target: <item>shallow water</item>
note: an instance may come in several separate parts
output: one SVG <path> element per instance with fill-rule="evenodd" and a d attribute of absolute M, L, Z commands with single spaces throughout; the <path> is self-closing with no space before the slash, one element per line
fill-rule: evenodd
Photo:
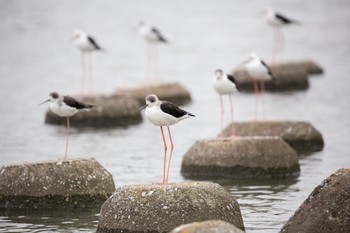
<path fill-rule="evenodd" d="M 287 44 L 285 52 L 285 60 L 296 60 L 313 59 L 325 68 L 325 75 L 310 77 L 310 88 L 304 92 L 275 93 L 266 95 L 268 119 L 285 119 L 309 121 L 324 134 L 325 146 L 324 151 L 300 157 L 301 173 L 298 179 L 258 183 L 225 181 L 223 185 L 240 203 L 247 232 L 277 232 L 309 194 L 323 179 L 338 169 L 350 166 L 349 147 L 350 123 L 349 116 L 350 99 L 348 90 L 350 66 L 350 2 L 345 0 L 325 1 L 315 3 L 298 0 L 278 1 L 212 1 L 208 0 L 182 1 L 63 1 L 1 1 L 0 2 L 0 107 L 0 145 L 1 165 L 62 158 L 65 140 L 65 128 L 43 124 L 46 107 L 37 105 L 53 90 L 66 94 L 79 93 L 80 71 L 80 54 L 69 41 L 75 28 L 82 28 L 94 35 L 107 52 L 93 54 L 95 89 L 97 93 L 108 93 L 119 87 L 139 85 L 145 81 L 147 63 L 145 45 L 133 28 L 141 19 L 156 24 L 170 41 L 169 46 L 160 47 L 160 72 L 162 81 L 178 81 L 191 91 L 193 102 L 183 108 L 195 114 L 196 118 L 184 121 L 172 128 L 175 146 L 170 180 L 174 182 L 184 181 L 180 173 L 182 155 L 189 149 L 196 140 L 215 137 L 219 130 L 219 100 L 211 85 L 213 71 L 219 67 L 230 72 L 249 52 L 254 51 L 267 60 L 271 57 L 272 43 L 272 31 L 261 19 L 261 11 L 267 6 L 272 6 L 302 22 L 302 25 L 288 28 L 285 32 Z M 69 151 L 70 157 L 94 157 L 113 174 L 116 185 L 159 182 L 162 174 L 162 144 L 159 129 L 147 122 L 130 127 L 98 130 L 91 129 L 73 130 Z M 94 232 L 98 221 L 98 208 L 87 211 L 20 211 L 0 212 L 0 232 Z M 250 94 L 239 94 L 234 97 L 235 117 L 238 121 L 253 119 L 254 96 Z"/>

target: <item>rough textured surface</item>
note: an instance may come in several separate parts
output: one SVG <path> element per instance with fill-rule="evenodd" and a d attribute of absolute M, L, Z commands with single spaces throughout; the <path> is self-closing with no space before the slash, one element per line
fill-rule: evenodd
<path fill-rule="evenodd" d="M 308 122 L 292 121 L 264 121 L 262 122 L 239 122 L 235 123 L 235 131 L 238 136 L 277 136 L 281 137 L 293 148 L 299 153 L 308 153 L 322 150 L 324 146 L 323 135 Z M 231 129 L 229 125 L 222 134 L 227 136 L 230 135 Z"/>
<path fill-rule="evenodd" d="M 52 208 L 79 207 L 101 205 L 115 190 L 114 182 L 110 173 L 106 170 L 94 159 L 77 159 L 73 160 L 51 161 L 38 163 L 3 166 L 0 170 L 0 208 Z"/>
<path fill-rule="evenodd" d="M 299 168 L 298 157 L 295 151 L 284 141 L 279 137 L 236 137 L 233 141 L 231 138 L 225 139 L 201 140 L 196 142 L 186 153 L 183 158 L 181 172 L 184 177 L 189 178 L 219 178 L 242 179 L 249 179 L 253 178 L 258 179 L 294 177 L 299 175 Z"/>
<path fill-rule="evenodd" d="M 322 67 L 313 61 L 302 61 L 300 62 L 291 62 L 284 64 L 282 64 L 281 68 L 286 68 L 283 66 L 287 66 L 290 69 L 297 69 L 302 68 L 306 69 L 307 73 L 311 75 L 314 75 L 323 74 L 324 72 Z M 270 66 L 273 68 L 281 65 L 275 65 L 271 64 Z"/>
<path fill-rule="evenodd" d="M 323 72 L 322 68 L 313 62 L 311 61 L 306 61 L 302 62 L 296 62 L 286 63 L 275 65 L 270 65 L 271 70 L 277 80 L 275 83 L 271 82 L 265 82 L 265 87 L 266 91 L 276 92 L 279 91 L 304 90 L 309 87 L 308 74 L 322 74 Z M 233 74 L 237 81 L 238 88 L 243 91 L 254 91 L 253 84 L 253 80 L 248 73 L 244 70 L 236 70 Z"/>
<path fill-rule="evenodd" d="M 84 112 L 80 112 L 70 118 L 70 122 L 72 127 L 86 126 L 91 127 L 117 127 L 119 126 L 124 127 L 129 125 L 136 124 L 142 122 L 142 118 L 141 114 L 139 110 L 141 107 L 140 103 L 136 99 L 122 95 L 99 95 L 101 96 L 88 97 L 84 97 L 80 100 L 86 103 L 96 105 L 97 108 Z M 45 123 L 59 125 L 66 125 L 66 117 L 60 117 L 56 115 L 50 111 L 47 111 L 45 121 Z"/>
<path fill-rule="evenodd" d="M 340 169 L 326 179 L 318 186 L 314 190 L 284 226 L 280 232 L 283 233 L 293 233 L 297 232 L 310 233 L 316 232 L 325 233 L 348 233 L 350 230 L 350 169 Z"/>
<path fill-rule="evenodd" d="M 128 88 L 116 89 L 116 93 L 127 95 L 137 99 L 141 103 L 139 104 L 145 105 L 145 97 L 150 94 L 156 94 L 160 100 L 166 100 L 172 102 L 177 105 L 183 105 L 191 102 L 191 97 L 189 92 L 182 86 L 178 83 L 157 83 L 157 84 L 138 87 L 136 88 Z"/>
<path fill-rule="evenodd" d="M 290 91 L 301 90 L 306 90 L 309 86 L 306 68 L 301 67 L 298 69 L 290 69 L 283 67 L 279 66 L 277 67 L 271 67 L 272 72 L 276 78 L 277 81 L 274 83 L 271 81 L 265 81 L 265 90 L 272 92 Z M 253 78 L 248 74 L 246 70 L 236 70 L 233 74 L 237 82 L 237 85 L 240 91 L 253 92 L 254 90 L 253 82 Z"/>
<path fill-rule="evenodd" d="M 178 226 L 187 223 L 212 219 L 223 220 L 233 224 L 241 229 L 244 229 L 243 221 L 241 215 L 239 205 L 235 199 L 223 188 L 220 185 L 208 182 L 188 182 L 184 183 L 172 183 L 165 185 L 158 184 L 144 185 L 129 185 L 118 188 L 114 194 L 102 205 L 100 218 L 97 231 L 106 233 L 113 232 L 135 233 L 148 232 L 168 232 Z"/>
<path fill-rule="evenodd" d="M 200 222 L 196 222 L 183 225 L 180 226 L 171 231 L 170 233 L 244 233 L 244 231 L 231 224 L 221 220 L 210 220 L 208 221 Z"/>

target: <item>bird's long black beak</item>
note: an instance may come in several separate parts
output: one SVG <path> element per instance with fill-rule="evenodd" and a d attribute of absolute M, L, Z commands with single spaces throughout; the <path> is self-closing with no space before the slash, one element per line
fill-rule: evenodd
<path fill-rule="evenodd" d="M 141 111 L 147 107 L 149 105 L 147 104 L 143 106 L 139 111 Z"/>
<path fill-rule="evenodd" d="M 39 104 L 40 105 L 44 104 L 45 103 L 50 101 L 50 99 L 46 100 Z"/>

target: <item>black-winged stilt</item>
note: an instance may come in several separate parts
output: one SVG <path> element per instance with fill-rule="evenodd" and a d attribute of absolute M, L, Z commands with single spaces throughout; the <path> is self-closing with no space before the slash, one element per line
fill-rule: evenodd
<path fill-rule="evenodd" d="M 267 7 L 264 12 L 265 14 L 265 18 L 268 24 L 272 26 L 274 31 L 274 39 L 273 54 L 272 61 L 276 63 L 280 61 L 284 48 L 285 43 L 284 41 L 284 37 L 282 29 L 282 27 L 293 24 L 298 24 L 300 23 L 287 17 L 277 12 L 273 9 L 271 7 Z"/>
<path fill-rule="evenodd" d="M 49 94 L 49 99 L 44 101 L 45 102 L 40 103 L 40 105 L 46 103 L 46 102 L 50 102 L 50 110 L 55 114 L 61 117 L 66 117 L 67 121 L 67 138 L 66 142 L 65 155 L 64 159 L 67 159 L 68 146 L 70 131 L 70 123 L 69 118 L 74 115 L 80 111 L 87 110 L 89 110 L 96 106 L 83 103 L 69 96 L 64 96 L 60 95 L 56 92 L 53 92 Z"/>
<path fill-rule="evenodd" d="M 247 59 L 243 64 L 248 73 L 253 79 L 254 88 L 255 96 L 255 114 L 254 119 L 256 122 L 257 118 L 258 105 L 259 91 L 259 83 L 258 83 L 260 80 L 261 87 L 261 91 L 260 91 L 262 99 L 263 115 L 263 120 L 265 117 L 265 82 L 267 81 L 271 81 L 276 82 L 276 78 L 275 77 L 272 73 L 270 69 L 267 65 L 257 54 L 253 53 L 251 53 Z"/>
<path fill-rule="evenodd" d="M 145 113 L 148 120 L 153 124 L 157 126 L 160 126 L 164 148 L 164 158 L 163 181 L 164 185 L 168 182 L 169 172 L 171 161 L 172 154 L 174 146 L 169 126 L 177 123 L 184 119 L 191 117 L 194 117 L 194 115 L 178 107 L 172 103 L 167 101 L 163 101 L 159 100 L 157 96 L 153 94 L 149 94 L 151 95 L 146 96 L 145 100 L 146 104 L 142 109 L 146 108 Z M 163 126 L 167 127 L 170 143 L 170 154 L 168 162 L 168 166 L 166 169 L 167 145 L 165 137 L 163 130 Z"/>
<path fill-rule="evenodd" d="M 150 81 L 156 81 L 158 78 L 159 72 L 158 61 L 159 57 L 158 55 L 157 44 L 168 43 L 168 42 L 158 29 L 153 26 L 151 26 L 142 21 L 141 21 L 138 26 L 138 31 L 141 36 L 145 39 L 147 46 L 148 60 L 148 64 L 150 72 Z"/>
<path fill-rule="evenodd" d="M 222 95 L 228 95 L 230 104 L 231 122 L 231 136 L 233 137 L 235 136 L 234 125 L 234 119 L 233 114 L 234 116 L 234 110 L 232 100 L 232 94 L 238 91 L 234 77 L 225 73 L 220 69 L 215 70 L 215 76 L 213 80 L 213 85 L 216 92 L 220 95 L 221 113 L 221 132 L 223 132 L 224 112 L 224 107 L 223 102 Z M 223 135 L 219 134 L 219 138 Z"/>
<path fill-rule="evenodd" d="M 91 58 L 89 54 L 94 51 L 101 51 L 103 50 L 92 37 L 80 29 L 76 29 L 74 32 L 74 38 L 73 36 L 74 43 L 81 52 L 81 61 L 82 71 L 81 90 L 81 94 L 84 94 L 84 91 L 85 79 L 88 79 L 90 86 L 90 93 L 94 92 L 93 91 L 93 87 L 92 74 L 92 67 Z"/>

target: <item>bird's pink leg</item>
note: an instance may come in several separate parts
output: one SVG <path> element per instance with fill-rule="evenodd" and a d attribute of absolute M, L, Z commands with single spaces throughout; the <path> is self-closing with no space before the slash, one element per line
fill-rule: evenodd
<path fill-rule="evenodd" d="M 258 121 L 257 120 L 258 105 L 259 93 L 258 82 L 257 80 L 253 80 L 254 87 L 255 97 L 255 103 L 254 118 L 254 122 Z"/>
<path fill-rule="evenodd" d="M 230 108 L 231 116 L 231 137 L 233 137 L 234 139 L 235 135 L 234 120 L 234 111 L 232 99 L 232 95 L 229 95 Z"/>
<path fill-rule="evenodd" d="M 279 39 L 279 43 L 278 58 L 277 62 L 281 62 L 282 60 L 283 53 L 284 49 L 284 36 L 282 28 L 278 28 Z"/>
<path fill-rule="evenodd" d="M 146 79 L 149 85 L 151 83 L 152 75 L 152 51 L 151 44 L 147 42 L 147 53 L 148 59 L 147 63 L 148 61 L 148 66 L 146 74 Z"/>
<path fill-rule="evenodd" d="M 86 74 L 86 63 L 85 58 L 86 54 L 83 52 L 81 52 L 81 69 L 82 75 L 80 89 L 80 95 L 82 96 L 84 93 L 84 89 Z"/>
<path fill-rule="evenodd" d="M 218 136 L 218 137 L 222 137 L 223 136 L 223 132 L 224 128 L 223 130 L 224 125 L 223 127 L 224 123 L 224 107 L 223 102 L 222 95 L 220 95 L 220 106 L 221 110 L 220 108 L 221 120 L 221 126 L 220 124 L 221 128 L 221 131 Z"/>
<path fill-rule="evenodd" d="M 90 95 L 93 95 L 93 85 L 92 72 L 93 66 L 92 68 L 91 55 L 89 54 L 87 54 L 87 74 L 89 75 L 87 75 L 89 83 L 89 87 L 90 85 L 89 89 L 90 89 L 89 91 Z"/>
<path fill-rule="evenodd" d="M 262 110 L 263 120 L 265 120 L 265 83 L 262 79 L 261 84 L 261 92 L 262 106 Z"/>
<path fill-rule="evenodd" d="M 158 49 L 156 44 L 153 45 L 154 53 L 154 74 L 153 81 L 155 84 L 158 80 L 159 76 L 159 58 Z"/>
<path fill-rule="evenodd" d="M 67 157 L 68 147 L 70 132 L 70 124 L 69 117 L 67 117 L 67 137 L 66 141 L 65 156 L 64 158 L 66 161 Z"/>
<path fill-rule="evenodd" d="M 163 142 L 164 148 L 164 158 L 163 173 L 163 182 L 165 185 L 166 181 L 166 160 L 167 146 L 163 130 L 162 126 L 160 126 L 161 131 L 162 135 Z"/>
<path fill-rule="evenodd" d="M 165 182 L 168 183 L 169 174 L 171 161 L 172 157 L 172 153 L 173 153 L 174 146 L 170 130 L 169 126 L 167 126 L 169 137 L 171 145 L 169 158 L 167 171 L 166 180 Z"/>

